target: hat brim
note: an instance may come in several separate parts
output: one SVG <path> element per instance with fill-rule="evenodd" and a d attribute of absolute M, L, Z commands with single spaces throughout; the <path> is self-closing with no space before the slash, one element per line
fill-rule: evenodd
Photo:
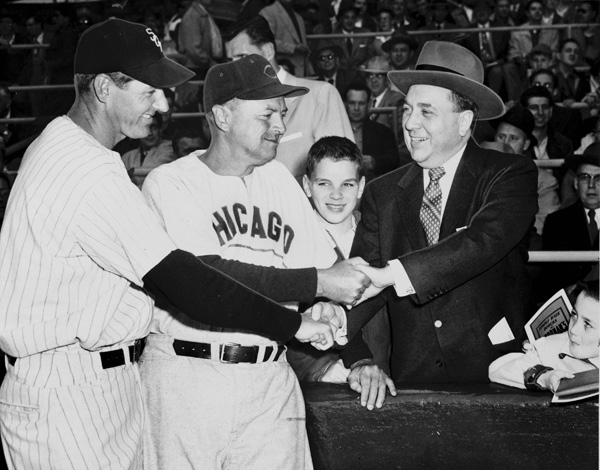
<path fill-rule="evenodd" d="M 238 94 L 235 97 L 242 100 L 262 100 L 280 97 L 285 97 L 289 98 L 301 96 L 308 93 L 309 89 L 305 87 L 292 86 L 279 83 L 270 83 L 264 86 L 244 93 Z"/>
<path fill-rule="evenodd" d="M 409 88 L 413 85 L 430 85 L 445 88 L 462 94 L 468 97 L 476 103 L 479 109 L 478 120 L 488 120 L 500 117 L 504 114 L 505 110 L 504 104 L 501 98 L 494 92 L 483 84 L 461 75 L 448 72 L 425 70 L 406 70 L 402 71 L 394 71 L 388 72 L 388 78 L 405 96 L 408 92 Z"/>
<path fill-rule="evenodd" d="M 358 71 L 360 72 L 369 73 L 374 73 L 385 74 L 391 71 L 392 70 L 387 69 L 387 70 L 378 69 L 362 68 L 359 67 Z"/>
<path fill-rule="evenodd" d="M 180 85 L 192 79 L 195 75 L 193 71 L 167 57 L 163 57 L 157 61 L 147 65 L 133 69 L 123 70 L 121 72 L 139 81 L 156 88 L 168 88 Z"/>
<path fill-rule="evenodd" d="M 316 61 L 318 60 L 318 56 L 320 55 L 322 51 L 329 49 L 333 51 L 336 55 L 338 58 L 343 56 L 344 55 L 344 51 L 343 50 L 339 45 L 335 44 L 327 44 L 329 45 L 322 46 L 318 48 L 311 53 L 311 60 Z"/>

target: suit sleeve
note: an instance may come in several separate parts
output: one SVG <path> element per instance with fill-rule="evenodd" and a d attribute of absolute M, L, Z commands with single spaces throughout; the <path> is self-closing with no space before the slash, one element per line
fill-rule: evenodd
<path fill-rule="evenodd" d="M 493 174 L 483 196 L 483 203 L 466 228 L 445 238 L 435 245 L 402 256 L 398 258 L 404 267 L 416 292 L 413 299 L 420 304 L 426 303 L 468 281 L 495 265 L 520 243 L 528 233 L 538 210 L 537 199 L 537 169 L 532 160 L 526 157 L 512 158 L 508 165 L 501 168 Z M 523 249 L 525 258 L 528 253 Z"/>
<path fill-rule="evenodd" d="M 391 171 L 399 167 L 399 162 L 398 149 L 393 131 L 391 129 L 385 128 L 378 136 L 380 143 L 381 152 L 374 156 L 376 163 L 376 173 L 380 175 Z"/>

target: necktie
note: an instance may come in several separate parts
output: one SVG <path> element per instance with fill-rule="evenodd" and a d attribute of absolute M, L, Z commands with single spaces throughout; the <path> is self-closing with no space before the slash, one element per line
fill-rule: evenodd
<path fill-rule="evenodd" d="M 425 191 L 420 212 L 420 220 L 425 231 L 428 245 L 432 245 L 438 243 L 441 220 L 442 191 L 439 184 L 439 180 L 445 173 L 444 167 L 434 168 L 429 170 L 430 181 Z"/>
<path fill-rule="evenodd" d="M 353 55 L 352 54 L 352 39 L 350 38 L 346 38 L 346 47 L 348 55 L 349 56 Z"/>
<path fill-rule="evenodd" d="M 589 216 L 588 229 L 589 233 L 591 242 L 593 243 L 598 235 L 598 226 L 595 217 L 595 210 L 591 209 L 589 210 L 588 211 L 588 218 Z"/>
<path fill-rule="evenodd" d="M 332 85 L 334 85 L 334 80 L 330 78 L 330 79 L 327 80 L 329 84 L 330 83 Z"/>
<path fill-rule="evenodd" d="M 373 98 L 371 103 L 371 107 L 369 108 L 374 109 L 376 106 L 376 98 Z M 377 114 L 375 113 L 371 113 L 369 117 L 371 119 L 369 120 L 374 120 L 377 118 Z"/>
<path fill-rule="evenodd" d="M 481 58 L 483 62 L 488 62 L 493 60 L 494 56 L 490 42 L 488 40 L 487 32 L 481 32 L 480 35 L 480 40 Z"/>

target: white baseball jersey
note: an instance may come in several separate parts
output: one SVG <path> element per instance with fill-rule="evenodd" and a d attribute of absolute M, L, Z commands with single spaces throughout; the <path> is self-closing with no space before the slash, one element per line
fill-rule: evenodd
<path fill-rule="evenodd" d="M 197 157 L 204 151 L 197 151 L 172 163 L 156 168 L 147 178 L 142 191 L 149 205 L 158 215 L 172 239 L 179 248 L 198 255 L 217 254 L 224 258 L 264 266 L 280 268 L 330 267 L 336 260 L 336 255 L 329 242 L 322 226 L 317 219 L 309 202 L 299 185 L 281 163 L 273 161 L 259 167 L 243 178 L 217 175 Z M 187 325 L 189 320 L 181 314 L 175 316 L 156 308 L 152 331 L 191 341 L 233 341 L 245 344 L 258 344 L 273 343 L 260 336 L 230 332 L 224 337 L 216 331 L 200 331 Z"/>
<path fill-rule="evenodd" d="M 0 423 L 7 460 L 17 468 L 99 468 L 135 468 L 139 464 L 143 410 L 137 367 L 128 366 L 102 370 L 99 355 L 90 351 L 125 346 L 148 333 L 153 307 L 152 299 L 141 289 L 143 276 L 176 248 L 145 203 L 139 191 L 130 181 L 119 155 L 107 149 L 68 118 L 63 116 L 52 121 L 27 151 L 11 194 L 0 238 L 0 344 L 4 352 L 19 359 L 9 368 L 0 392 Z"/>

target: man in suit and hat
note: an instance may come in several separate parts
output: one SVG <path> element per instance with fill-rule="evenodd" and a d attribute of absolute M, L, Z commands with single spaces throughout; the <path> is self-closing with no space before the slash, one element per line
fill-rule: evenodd
<path fill-rule="evenodd" d="M 417 41 L 402 31 L 396 31 L 389 40 L 382 44 L 382 50 L 388 54 L 390 64 L 394 70 L 408 70 L 414 67 L 413 61 L 413 57 L 418 45 Z M 399 91 L 392 84 L 392 88 L 395 91 Z"/>
<path fill-rule="evenodd" d="M 343 55 L 343 51 L 339 44 L 329 40 L 322 40 L 316 47 L 311 55 L 312 60 L 318 73 L 317 80 L 325 81 L 336 87 L 342 97 L 351 83 L 357 79 L 357 71 L 343 68 L 340 67 L 340 59 Z"/>
<path fill-rule="evenodd" d="M 392 70 L 388 60 L 380 56 L 375 56 L 366 63 L 359 67 L 359 71 L 364 74 L 367 87 L 370 89 L 372 96 L 369 105 L 369 109 L 388 107 L 395 107 L 400 111 L 400 107 L 403 102 L 403 95 L 398 91 L 394 91 L 390 89 L 391 82 L 388 79 L 386 73 Z M 390 113 L 371 113 L 370 119 L 387 126 L 393 129 L 393 115 Z M 400 117 L 400 112 L 398 112 L 398 117 Z"/>
<path fill-rule="evenodd" d="M 598 227 L 600 223 L 600 143 L 596 142 L 587 147 L 582 155 L 575 155 L 567 161 L 568 166 L 575 172 L 574 186 L 579 198 L 575 203 L 548 216 L 545 223 L 542 237 L 544 250 L 555 251 L 599 251 Z M 582 279 L 590 280 L 598 278 L 598 264 L 569 262 L 570 263 L 550 263 L 545 266 L 541 277 L 540 296 L 545 298 L 551 295 L 559 289 L 573 284 Z"/>
<path fill-rule="evenodd" d="M 520 350 L 525 320 L 534 309 L 527 270 L 527 236 L 537 211 L 537 169 L 531 158 L 481 149 L 471 137 L 475 121 L 498 118 L 505 112 L 502 100 L 483 84 L 483 65 L 476 55 L 454 43 L 433 41 L 425 44 L 414 70 L 389 72 L 388 77 L 406 96 L 402 121 L 404 134 L 413 162 L 375 180 L 366 187 L 361 203 L 362 215 L 352 250 L 352 256 L 361 255 L 372 267 L 361 267 L 374 283 L 366 296 L 384 291 L 350 311 L 348 318 L 349 337 L 355 335 L 342 354 L 346 366 L 352 368 L 349 378 L 350 387 L 361 392 L 362 404 L 381 404 L 386 387 L 370 363 L 370 355 L 358 331 L 384 304 L 388 306 L 392 328 L 391 376 L 397 382 L 438 383 L 488 381 L 488 364 L 506 352 Z"/>

